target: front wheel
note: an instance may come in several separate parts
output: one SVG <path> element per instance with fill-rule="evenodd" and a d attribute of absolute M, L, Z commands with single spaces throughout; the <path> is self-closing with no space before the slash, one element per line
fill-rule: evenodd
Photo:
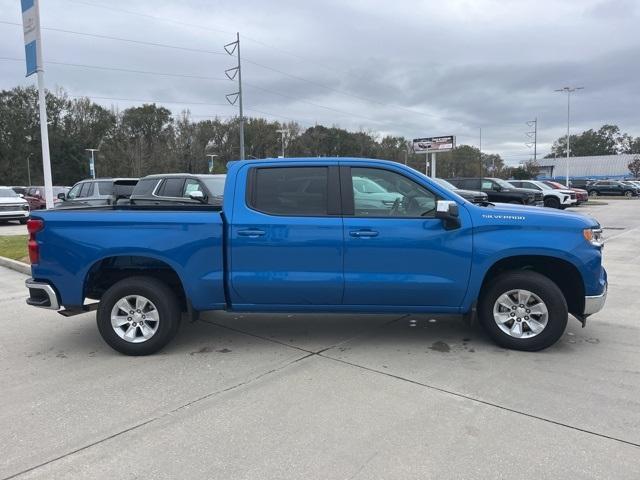
<path fill-rule="evenodd" d="M 633 196 L 633 192 L 629 190 L 628 190 L 624 192 L 624 196 L 628 198 L 631 198 Z"/>
<path fill-rule="evenodd" d="M 107 344 L 117 351 L 129 355 L 146 355 L 154 353 L 161 349 L 174 337 L 177 332 L 181 316 L 181 312 L 178 300 L 175 295 L 167 285 L 151 277 L 130 277 L 116 283 L 104 293 L 97 311 L 97 323 L 100 334 Z"/>
<path fill-rule="evenodd" d="M 559 199 L 555 197 L 549 197 L 544 200 L 544 205 L 545 207 L 558 209 L 562 207 L 561 206 Z"/>
<path fill-rule="evenodd" d="M 479 318 L 485 329 L 495 342 L 505 348 L 528 351 L 538 351 L 553 345 L 564 333 L 568 319 L 568 311 L 565 298 L 558 286 L 548 278 L 536 272 L 530 271 L 515 271 L 502 274 L 492 281 L 482 294 L 479 306 Z"/>

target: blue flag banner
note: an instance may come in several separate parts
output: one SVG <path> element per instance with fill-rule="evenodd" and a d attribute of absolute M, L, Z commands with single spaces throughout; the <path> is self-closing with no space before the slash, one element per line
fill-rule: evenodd
<path fill-rule="evenodd" d="M 26 77 L 42 69 L 41 43 L 40 32 L 39 10 L 37 0 L 21 0 L 25 48 L 26 70 Z"/>

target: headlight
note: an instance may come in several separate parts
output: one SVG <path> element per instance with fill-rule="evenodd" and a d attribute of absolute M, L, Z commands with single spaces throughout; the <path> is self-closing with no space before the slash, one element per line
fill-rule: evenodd
<path fill-rule="evenodd" d="M 604 238 L 602 233 L 602 229 L 598 228 L 589 228 L 583 230 L 583 235 L 586 240 L 594 246 L 598 247 L 602 247 L 604 244 Z"/>
<path fill-rule="evenodd" d="M 29 206 L 28 204 L 24 204 L 21 206 L 22 210 L 28 211 L 29 210 Z"/>

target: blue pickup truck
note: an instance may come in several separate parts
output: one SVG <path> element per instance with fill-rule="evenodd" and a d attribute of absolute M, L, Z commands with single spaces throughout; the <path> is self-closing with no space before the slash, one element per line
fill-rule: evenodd
<path fill-rule="evenodd" d="M 461 314 L 480 321 L 493 341 L 507 348 L 534 351 L 553 345 L 565 331 L 569 312 L 581 322 L 604 306 L 608 281 L 601 263 L 602 247 L 601 228 L 595 220 L 582 215 L 524 206 L 491 203 L 473 204 L 406 165 L 381 160 L 346 158 L 291 158 L 230 162 L 221 207 L 209 205 L 175 206 L 108 206 L 34 212 L 28 226 L 32 277 L 27 282 L 30 305 L 57 310 L 66 316 L 97 309 L 97 326 L 104 340 L 117 351 L 134 356 L 157 352 L 175 335 L 183 315 L 195 320 L 202 311 L 216 310 L 255 312 L 396 312 Z M 377 187 L 356 190 L 354 179 Z"/>

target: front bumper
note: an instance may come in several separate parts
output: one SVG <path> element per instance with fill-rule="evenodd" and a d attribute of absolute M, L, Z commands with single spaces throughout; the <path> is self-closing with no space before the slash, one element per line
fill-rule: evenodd
<path fill-rule="evenodd" d="M 603 308 L 606 300 L 608 287 L 606 283 L 604 290 L 602 294 L 594 296 L 585 296 L 584 317 L 588 316 L 598 312 Z"/>
<path fill-rule="evenodd" d="M 57 294 L 50 284 L 42 282 L 38 282 L 30 278 L 25 281 L 26 286 L 29 290 L 29 298 L 25 301 L 29 305 L 47 309 L 58 310 L 60 309 L 60 305 Z"/>
<path fill-rule="evenodd" d="M 0 211 L 0 220 L 17 220 L 29 218 L 30 214 L 30 210 L 16 210 L 14 211 Z"/>

